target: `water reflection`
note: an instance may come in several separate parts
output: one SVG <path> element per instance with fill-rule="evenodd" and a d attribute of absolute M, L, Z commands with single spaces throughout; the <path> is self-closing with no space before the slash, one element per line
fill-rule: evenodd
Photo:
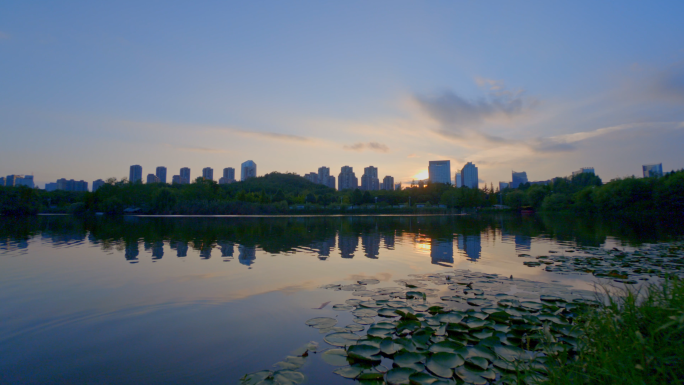
<path fill-rule="evenodd" d="M 107 250 L 121 250 L 126 261 L 136 264 L 139 260 L 141 247 L 154 261 L 163 259 L 166 247 L 175 252 L 176 257 L 186 257 L 192 248 L 201 259 L 210 260 L 215 249 L 220 250 L 221 257 L 226 261 L 232 260 L 237 245 L 239 263 L 251 267 L 256 261 L 258 249 L 273 254 L 292 252 L 302 250 L 313 254 L 323 261 L 333 257 L 352 258 L 362 255 L 368 259 L 382 258 L 382 249 L 393 250 L 397 242 L 412 242 L 415 247 L 428 253 L 433 264 L 450 265 L 459 257 L 475 263 L 482 257 L 482 242 L 514 243 L 516 252 L 529 252 L 534 239 L 546 238 L 583 245 L 596 246 L 603 244 L 609 236 L 629 244 L 667 239 L 681 234 L 683 225 L 678 222 L 643 219 L 632 224 L 610 219 L 552 216 L 522 217 L 511 215 L 487 216 L 383 217 L 293 217 L 263 218 L 157 218 L 135 217 L 112 218 L 100 217 L 83 219 L 67 216 L 44 216 L 28 218 L 0 218 L 0 253 L 10 253 L 28 249 L 32 238 L 59 248 L 85 243 Z"/>

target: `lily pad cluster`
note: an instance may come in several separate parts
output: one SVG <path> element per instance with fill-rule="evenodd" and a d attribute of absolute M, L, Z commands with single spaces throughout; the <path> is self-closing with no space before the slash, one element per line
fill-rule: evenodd
<path fill-rule="evenodd" d="M 497 275 L 458 270 L 452 272 L 418 275 L 395 281 L 396 286 L 372 288 L 356 283 L 348 285 L 325 285 L 324 289 L 350 291 L 353 296 L 334 310 L 353 312 L 355 324 L 337 328 L 334 318 L 317 317 L 306 322 L 310 327 L 328 331 L 323 340 L 333 347 L 320 354 L 324 362 L 337 367 L 335 374 L 367 384 L 450 384 L 461 383 L 484 384 L 492 382 L 507 383 L 536 383 L 544 380 L 549 356 L 563 352 L 574 355 L 579 334 L 572 321 L 581 307 L 596 305 L 592 292 L 573 290 L 568 286 L 501 277 Z"/>
<path fill-rule="evenodd" d="M 639 280 L 648 280 L 650 276 L 663 277 L 670 275 L 676 275 L 684 279 L 684 243 L 663 243 L 650 245 L 631 250 L 607 249 L 595 247 L 579 247 L 558 252 L 549 252 L 550 255 L 541 255 L 534 257 L 528 254 L 518 254 L 522 258 L 528 258 L 533 260 L 523 262 L 526 266 L 533 267 L 545 265 L 545 271 L 560 273 L 576 272 L 593 274 L 594 276 L 611 279 L 621 283 L 630 284 L 637 284 Z"/>
<path fill-rule="evenodd" d="M 299 371 L 305 363 L 310 353 L 318 351 L 318 343 L 312 341 L 292 352 L 292 355 L 288 356 L 283 360 L 273 366 L 278 368 L 274 370 L 264 370 L 248 374 L 242 377 L 240 381 L 240 385 L 296 385 L 305 382 L 306 378 L 304 374 Z"/>

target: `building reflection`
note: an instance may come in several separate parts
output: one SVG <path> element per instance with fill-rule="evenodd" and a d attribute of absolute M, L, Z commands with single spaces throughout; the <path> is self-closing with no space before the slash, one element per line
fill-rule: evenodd
<path fill-rule="evenodd" d="M 333 236 L 326 239 L 312 242 L 310 246 L 311 249 L 317 252 L 319 259 L 323 260 L 327 259 L 335 248 L 336 244 L 335 243 L 335 237 Z"/>
<path fill-rule="evenodd" d="M 395 246 L 395 235 L 393 231 L 392 233 L 388 234 L 383 234 L 382 238 L 383 238 L 384 247 L 389 250 L 394 250 Z"/>
<path fill-rule="evenodd" d="M 238 248 L 239 254 L 238 259 L 239 263 L 247 266 L 251 266 L 254 262 L 256 258 L 256 247 L 252 247 L 243 245 L 239 245 Z"/>
<path fill-rule="evenodd" d="M 376 259 L 378 258 L 380 247 L 380 240 L 381 242 L 380 234 L 376 232 L 361 234 L 362 245 L 363 251 L 364 249 L 364 254 L 367 258 Z"/>
<path fill-rule="evenodd" d="M 225 263 L 233 259 L 234 249 L 234 245 L 232 242 L 222 241 L 217 242 L 217 243 L 221 251 L 221 255 L 224 259 Z"/>
<path fill-rule="evenodd" d="M 517 252 L 529 252 L 531 248 L 532 238 L 528 236 L 520 235 L 515 235 L 514 241 L 515 243 L 515 248 Z"/>
<path fill-rule="evenodd" d="M 164 251 L 163 246 L 164 248 L 164 242 L 162 241 L 155 241 L 152 247 L 152 256 L 153 260 L 157 260 L 162 259 L 163 255 L 164 255 Z"/>
<path fill-rule="evenodd" d="M 349 259 L 353 258 L 357 248 L 358 244 L 358 237 L 355 235 L 347 235 L 339 234 L 339 241 L 338 245 L 342 258 Z"/>
<path fill-rule="evenodd" d="M 137 240 L 133 241 L 126 241 L 125 248 L 125 257 L 129 262 L 134 263 L 138 261 L 139 249 L 139 245 Z"/>
<path fill-rule="evenodd" d="M 187 256 L 188 248 L 189 250 L 188 242 L 180 241 L 171 241 L 170 243 L 170 247 L 172 250 L 176 250 L 177 256 L 178 257 L 185 257 Z"/>
<path fill-rule="evenodd" d="M 481 234 L 473 235 L 463 235 L 459 234 L 457 239 L 458 243 L 458 249 L 465 253 L 469 261 L 476 262 L 480 258 L 481 252 Z"/>
<path fill-rule="evenodd" d="M 454 251 L 453 240 L 445 239 L 431 239 L 430 244 L 430 249 L 431 263 L 439 265 L 448 264 L 454 264 Z"/>

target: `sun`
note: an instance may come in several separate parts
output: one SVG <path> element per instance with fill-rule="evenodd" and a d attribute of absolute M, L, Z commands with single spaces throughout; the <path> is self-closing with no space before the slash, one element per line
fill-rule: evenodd
<path fill-rule="evenodd" d="M 419 180 L 429 179 L 429 174 L 428 170 L 422 170 L 413 176 L 414 179 Z"/>

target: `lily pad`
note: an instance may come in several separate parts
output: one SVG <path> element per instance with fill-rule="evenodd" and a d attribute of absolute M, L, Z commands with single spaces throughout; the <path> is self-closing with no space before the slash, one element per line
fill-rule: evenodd
<path fill-rule="evenodd" d="M 418 372 L 420 373 L 414 373 L 409 376 L 410 384 L 421 385 L 429 385 L 437 381 L 439 379 L 426 373 Z"/>
<path fill-rule="evenodd" d="M 378 312 L 372 309 L 368 308 L 361 308 L 352 312 L 353 315 L 360 318 L 373 317 L 377 316 Z"/>
<path fill-rule="evenodd" d="M 334 366 L 343 366 L 348 365 L 347 354 L 344 349 L 329 349 L 325 351 L 321 354 L 322 360 L 327 363 Z"/>
<path fill-rule="evenodd" d="M 241 385 L 255 385 L 272 376 L 274 372 L 267 370 L 263 370 L 257 372 L 251 373 L 244 376 L 241 380 Z"/>
<path fill-rule="evenodd" d="M 353 322 L 363 325 L 369 325 L 374 323 L 375 322 L 374 318 L 366 317 L 357 317 L 353 319 Z"/>
<path fill-rule="evenodd" d="M 378 361 L 382 358 L 379 356 L 380 348 L 364 344 L 358 344 L 351 346 L 347 349 L 347 355 L 351 358 L 359 360 L 374 361 Z"/>
<path fill-rule="evenodd" d="M 393 358 L 396 365 L 401 367 L 410 365 L 418 362 L 422 362 L 424 360 L 424 356 L 420 354 L 411 352 L 404 351 L 399 353 L 395 354 Z"/>
<path fill-rule="evenodd" d="M 340 368 L 332 372 L 339 375 L 345 378 L 354 379 L 361 374 L 364 370 L 364 368 L 360 366 L 354 365 L 350 365 L 352 366 L 348 366 Z"/>
<path fill-rule="evenodd" d="M 480 369 L 485 370 L 488 368 L 489 364 L 488 360 L 486 358 L 480 357 L 469 357 L 466 361 L 467 363 Z"/>
<path fill-rule="evenodd" d="M 399 367 L 391 369 L 387 372 L 385 377 L 388 384 L 391 385 L 406 385 L 410 384 L 409 380 L 409 376 L 417 372 L 413 369 L 404 367 Z"/>
<path fill-rule="evenodd" d="M 305 381 L 306 377 L 300 372 L 288 370 L 283 370 L 273 373 L 273 383 L 281 385 L 290 385 L 299 384 Z"/>
<path fill-rule="evenodd" d="M 328 335 L 324 337 L 325 342 L 331 345 L 336 346 L 348 346 L 355 345 L 357 341 L 361 338 L 359 335 L 349 332 L 342 332 L 340 333 L 333 333 Z"/>
<path fill-rule="evenodd" d="M 383 353 L 388 355 L 392 355 L 399 351 L 403 348 L 403 346 L 394 342 L 395 341 L 391 338 L 385 338 L 380 344 L 380 349 Z"/>
<path fill-rule="evenodd" d="M 306 321 L 306 325 L 313 327 L 313 328 L 322 329 L 333 327 L 337 323 L 337 319 L 328 317 L 315 317 L 317 318 L 313 318 Z"/>
<path fill-rule="evenodd" d="M 354 306 L 347 304 L 335 304 L 337 305 L 333 305 L 332 309 L 338 311 L 346 311 L 354 309 Z"/>

